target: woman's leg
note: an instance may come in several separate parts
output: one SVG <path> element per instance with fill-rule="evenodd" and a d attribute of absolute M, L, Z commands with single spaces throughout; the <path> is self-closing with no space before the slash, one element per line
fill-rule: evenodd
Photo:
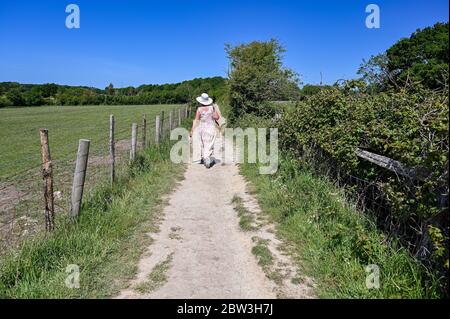
<path fill-rule="evenodd" d="M 198 128 L 196 129 L 195 129 L 192 135 L 192 161 L 198 163 L 200 163 L 202 159 L 202 148 L 203 148 L 201 139 L 201 135 Z"/>
<path fill-rule="evenodd" d="M 214 147 L 216 136 L 216 129 L 215 127 L 211 127 L 207 129 L 206 129 L 203 135 L 202 134 L 203 146 L 203 159 L 210 158 L 214 155 Z"/>

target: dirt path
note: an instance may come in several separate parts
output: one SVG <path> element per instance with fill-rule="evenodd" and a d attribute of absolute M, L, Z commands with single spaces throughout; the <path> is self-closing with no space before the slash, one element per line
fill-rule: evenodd
<path fill-rule="evenodd" d="M 281 243 L 275 236 L 273 226 L 264 222 L 264 218 L 258 217 L 259 209 L 254 198 L 246 192 L 246 183 L 238 171 L 237 165 L 219 163 L 210 169 L 198 164 L 189 164 L 185 174 L 185 178 L 170 196 L 168 205 L 164 209 L 159 233 L 149 234 L 154 240 L 139 262 L 137 275 L 128 288 L 120 293 L 118 298 L 274 298 L 278 297 L 297 298 L 308 298 L 312 296 L 311 281 L 298 275 L 288 256 L 280 248 Z M 236 203 L 232 203 L 233 198 L 239 198 L 241 203 L 255 216 L 254 220 L 258 227 L 251 231 L 244 231 L 240 228 L 238 214 L 235 209 Z M 268 264 L 258 263 L 258 259 L 251 251 L 261 241 L 270 250 L 273 261 Z M 221 138 L 216 141 L 216 157 L 221 158 Z"/>

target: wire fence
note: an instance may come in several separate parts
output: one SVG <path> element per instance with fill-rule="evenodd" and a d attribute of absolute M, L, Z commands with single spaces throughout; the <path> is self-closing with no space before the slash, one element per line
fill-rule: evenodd
<path fill-rule="evenodd" d="M 410 215 L 407 222 L 394 213 L 395 208 L 381 185 L 389 178 L 395 178 L 397 185 L 402 185 L 402 189 L 405 190 L 410 198 L 414 198 L 415 195 L 414 190 L 421 182 L 415 179 L 399 175 L 394 172 L 381 168 L 378 169 L 376 174 L 371 180 L 362 178 L 352 175 L 349 170 L 344 168 L 341 163 L 334 159 L 319 147 L 312 142 L 310 145 L 302 146 L 299 151 L 302 159 L 313 171 L 317 175 L 325 175 L 335 182 L 340 187 L 346 189 L 347 195 L 351 197 L 351 201 L 357 206 L 359 210 L 372 218 L 377 223 L 377 227 L 383 230 L 386 235 L 390 238 L 400 239 L 403 245 L 408 248 L 411 253 L 424 262 L 428 263 L 428 258 L 433 248 L 431 243 L 427 234 L 427 228 L 430 222 L 429 220 L 424 220 L 418 216 Z M 443 212 L 448 211 L 448 183 L 444 189 L 435 195 L 441 199 L 438 201 L 439 209 Z"/>
<path fill-rule="evenodd" d="M 43 180 L 43 169 L 45 162 L 36 163 L 36 158 L 40 159 L 41 153 L 29 158 L 31 164 L 28 168 L 3 177 L 0 183 L 0 255 L 24 240 L 46 230 L 44 211 L 45 182 Z M 105 125 L 105 133 L 90 139 L 90 146 L 83 192 L 83 201 L 88 201 L 100 185 L 111 184 L 111 174 L 112 166 L 110 144 L 110 128 Z M 63 218 L 67 218 L 70 206 L 77 154 L 73 152 L 51 159 L 52 169 L 54 214 L 56 227 Z M 144 117 L 137 125 L 137 139 L 136 143 L 138 151 L 155 144 L 157 140 L 155 135 L 160 134 L 159 140 L 169 137 L 169 127 L 174 128 L 178 126 L 181 121 L 190 115 L 190 109 L 186 104 L 169 110 L 161 111 L 159 118 L 159 133 L 155 131 L 157 118 L 147 118 L 144 130 Z M 116 180 L 125 175 L 129 169 L 132 147 L 132 125 L 114 131 L 114 168 Z M 15 163 L 0 163 L 6 166 L 13 166 Z M 39 141 L 39 135 L 36 131 L 37 141 Z M 109 122 L 106 117 L 105 122 Z"/>

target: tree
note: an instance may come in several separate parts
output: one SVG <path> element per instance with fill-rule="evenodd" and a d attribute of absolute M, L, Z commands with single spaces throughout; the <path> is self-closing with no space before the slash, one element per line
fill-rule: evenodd
<path fill-rule="evenodd" d="M 390 71 L 388 66 L 389 62 L 386 52 L 375 56 L 372 56 L 368 61 L 364 60 L 357 72 L 357 74 L 361 75 L 363 80 L 365 81 L 371 91 L 378 92 L 384 91 L 391 87 L 399 87 L 395 79 L 395 71 Z"/>
<path fill-rule="evenodd" d="M 19 89 L 17 88 L 15 88 L 7 92 L 6 97 L 10 102 L 11 100 L 12 105 L 17 106 L 25 105 L 24 104 L 24 99 Z"/>
<path fill-rule="evenodd" d="M 136 91 L 134 87 L 132 86 L 130 86 L 126 88 L 126 95 L 128 96 L 132 96 L 136 94 Z"/>
<path fill-rule="evenodd" d="M 267 102 L 274 99 L 287 89 L 297 84 L 298 80 L 294 72 L 284 67 L 282 63 L 282 55 L 285 51 L 276 39 L 265 42 L 261 42 L 255 41 L 247 44 L 243 44 L 236 46 L 226 45 L 225 49 L 228 55 L 230 62 L 229 85 L 229 97 L 232 115 L 238 117 L 246 113 L 254 113 L 260 115 L 270 115 L 273 111 Z"/>
<path fill-rule="evenodd" d="M 31 90 L 28 92 L 24 94 L 24 105 L 31 106 L 39 106 L 44 104 L 44 101 L 41 94 L 39 90 L 35 89 L 36 90 Z"/>
<path fill-rule="evenodd" d="M 58 91 L 58 87 L 56 84 L 52 83 L 48 83 L 41 86 L 40 90 L 43 97 L 48 97 L 56 95 L 56 94 Z"/>
<path fill-rule="evenodd" d="M 449 58 L 449 24 L 437 23 L 432 27 L 428 27 L 424 29 L 418 30 L 409 38 L 400 40 L 390 48 L 386 52 L 388 59 L 388 68 L 390 72 L 394 72 L 397 83 L 404 83 L 407 81 L 420 82 L 425 86 L 432 89 L 440 88 L 444 85 L 442 83 L 444 71 L 448 70 Z"/>
<path fill-rule="evenodd" d="M 3 107 L 11 106 L 14 104 L 5 96 L 0 96 L 0 108 Z"/>
<path fill-rule="evenodd" d="M 386 51 L 386 52 L 376 56 L 372 56 L 368 61 L 364 61 L 358 72 L 372 89 L 376 91 L 384 91 L 413 83 L 420 84 L 427 88 L 434 89 L 442 89 L 448 81 L 449 53 L 449 24 L 436 23 L 434 26 L 419 30 L 412 34 L 410 38 L 401 39 Z"/>
<path fill-rule="evenodd" d="M 108 95 L 114 95 L 114 87 L 112 83 L 111 83 L 104 89 L 106 90 Z"/>

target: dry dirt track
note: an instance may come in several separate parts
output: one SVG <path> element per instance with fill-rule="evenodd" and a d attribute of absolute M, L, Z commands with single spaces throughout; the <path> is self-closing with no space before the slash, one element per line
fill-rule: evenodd
<path fill-rule="evenodd" d="M 246 192 L 246 183 L 238 171 L 237 165 L 219 163 L 210 169 L 198 164 L 189 164 L 183 180 L 169 198 L 169 204 L 164 208 L 160 231 L 154 234 L 149 234 L 154 240 L 139 262 L 137 275 L 126 290 L 122 291 L 117 298 L 275 298 L 279 297 L 296 298 L 312 298 L 312 282 L 303 276 L 300 283 L 290 279 L 299 277 L 297 270 L 290 261 L 289 257 L 278 248 L 281 243 L 274 235 L 273 226 L 263 222 L 257 231 L 243 232 L 239 226 L 239 219 L 232 203 L 233 196 L 237 195 L 244 199 L 245 205 L 257 214 L 258 208 L 255 199 Z M 252 252 L 255 237 L 262 238 L 268 242 L 275 261 L 271 269 L 261 267 Z M 136 288 L 149 280 L 157 267 L 159 270 L 162 262 L 166 268 L 155 276 L 160 282 L 156 283 L 149 289 L 143 291 Z M 272 271 L 284 275 L 282 282 L 269 279 L 267 275 Z M 221 138 L 216 141 L 215 156 L 221 158 Z"/>

